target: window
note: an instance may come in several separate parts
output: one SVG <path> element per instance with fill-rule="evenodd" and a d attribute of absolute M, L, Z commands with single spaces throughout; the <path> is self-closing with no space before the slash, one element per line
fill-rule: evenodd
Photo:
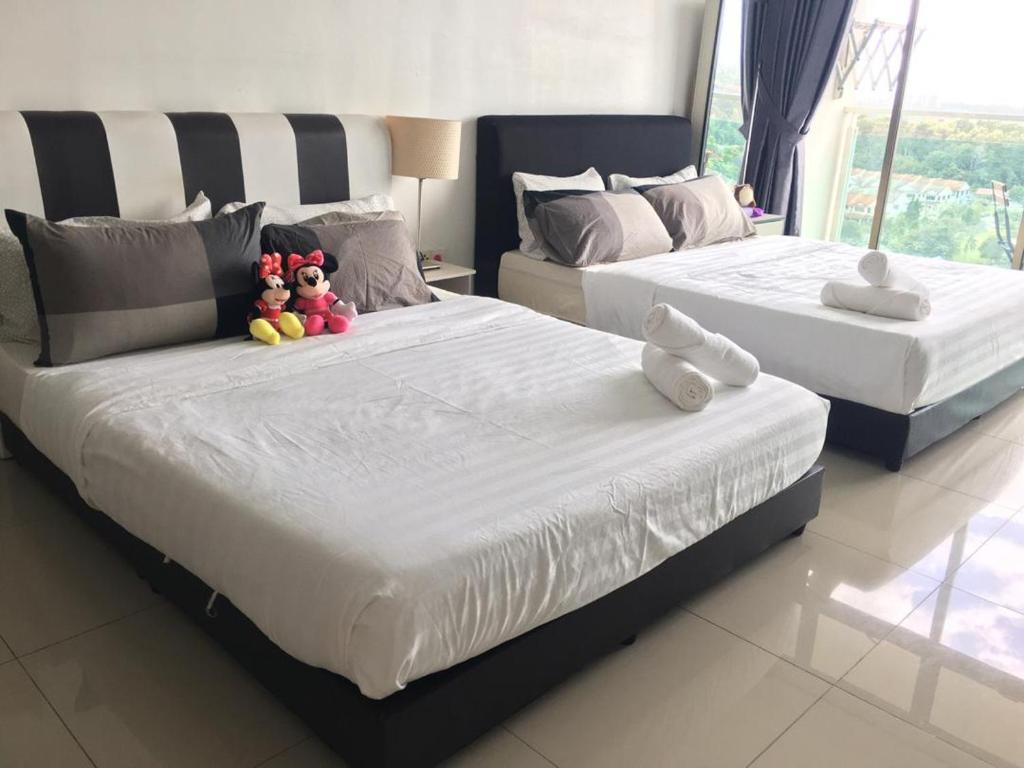
<path fill-rule="evenodd" d="M 1024 26 L 1024 4 L 1014 0 L 974 0 L 969 14 L 960 5 L 939 0 L 859 0 L 828 91 L 817 109 L 805 145 L 802 233 L 808 236 L 936 258 L 1020 268 L 1024 239 L 1024 94 L 1010 75 L 1019 30 Z M 704 171 L 718 173 L 732 183 L 739 177 L 744 145 L 741 128 L 740 83 L 742 0 L 710 0 L 708 13 L 715 14 L 714 47 L 701 156 Z M 695 117 L 702 112 L 695 99 Z"/>
<path fill-rule="evenodd" d="M 741 88 L 741 10 L 742 0 L 722 0 L 718 26 L 717 44 L 708 109 L 701 167 L 704 173 L 717 173 L 731 184 L 736 183 L 740 173 L 745 140 L 740 130 L 742 125 Z"/>
<path fill-rule="evenodd" d="M 837 64 L 835 92 L 823 113 L 842 116 L 839 122 L 816 119 L 808 138 L 808 153 L 821 157 L 837 146 L 844 148 L 830 178 L 824 173 L 805 187 L 805 198 L 829 196 L 833 203 L 817 227 L 817 234 L 853 244 L 929 257 L 1007 267 L 1013 265 L 1024 206 L 1024 97 L 1010 85 L 998 52 L 1013 49 L 1015 32 L 1024 21 L 1024 8 L 1008 0 L 977 0 L 970 14 L 939 0 L 903 1 L 859 0 L 845 48 Z M 915 28 L 902 98 L 897 104 L 900 69 L 907 30 Z M 883 175 L 887 183 L 884 202 L 880 199 Z"/>

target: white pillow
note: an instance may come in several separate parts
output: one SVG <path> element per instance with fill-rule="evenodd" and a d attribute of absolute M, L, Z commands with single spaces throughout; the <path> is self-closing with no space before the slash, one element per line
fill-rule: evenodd
<path fill-rule="evenodd" d="M 20 242 L 8 229 L 5 217 L 0 216 L 0 342 L 18 342 L 36 344 L 40 343 L 40 332 L 31 280 Z M 129 226 L 133 224 L 178 223 L 212 219 L 212 204 L 201 190 L 193 202 L 182 212 L 166 219 L 154 220 L 131 220 L 108 216 L 85 216 L 62 220 L 61 224 L 81 226 Z"/>
<path fill-rule="evenodd" d="M 526 255 L 539 260 L 549 258 L 553 255 L 544 243 L 536 239 L 525 214 L 523 199 L 523 191 L 547 191 L 564 190 L 605 191 L 605 185 L 600 173 L 592 167 L 577 176 L 562 177 L 516 172 L 512 175 L 520 239 L 520 250 Z"/>
<path fill-rule="evenodd" d="M 612 191 L 618 192 L 627 191 L 635 187 L 664 184 L 672 184 L 696 179 L 698 175 L 695 165 L 690 165 L 670 175 L 661 177 L 632 177 L 622 174 L 612 173 L 609 178 Z"/>
<path fill-rule="evenodd" d="M 181 212 L 164 219 L 126 219 L 109 216 L 87 216 L 75 217 L 61 221 L 61 224 L 77 226 L 109 226 L 113 227 L 126 226 L 133 224 L 166 224 L 192 222 L 208 220 L 212 218 L 212 203 L 201 190 L 190 205 Z"/>
<path fill-rule="evenodd" d="M 334 212 L 359 214 L 364 213 L 374 213 L 396 210 L 391 196 L 384 194 L 373 194 L 368 196 L 352 200 L 325 203 L 280 205 L 267 203 L 262 214 L 261 226 L 274 225 L 294 225 L 311 218 Z M 217 215 L 220 216 L 234 212 L 250 204 L 245 202 L 231 202 L 222 207 Z"/>

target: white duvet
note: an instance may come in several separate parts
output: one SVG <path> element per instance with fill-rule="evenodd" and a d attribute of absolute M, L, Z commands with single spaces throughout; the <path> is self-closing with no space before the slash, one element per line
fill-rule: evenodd
<path fill-rule="evenodd" d="M 750 390 L 727 389 L 701 414 L 681 413 L 650 386 L 639 369 L 639 343 L 563 323 L 493 299 L 467 298 L 362 316 L 351 333 L 283 343 L 276 348 L 235 340 L 188 345 L 53 369 L 34 369 L 26 380 L 19 422 L 32 441 L 74 479 L 84 498 L 228 597 L 280 647 L 302 661 L 341 673 L 371 697 L 382 698 L 414 679 L 457 663 L 611 592 L 795 481 L 812 465 L 823 443 L 828 408 L 820 398 L 792 384 L 764 375 Z"/>
<path fill-rule="evenodd" d="M 896 263 L 931 289 L 932 315 L 924 321 L 903 321 L 821 306 L 820 290 L 827 279 L 862 281 L 855 268 L 865 250 L 846 245 L 773 235 L 604 266 L 582 274 L 588 326 L 641 339 L 641 323 L 649 307 L 666 301 L 711 330 L 728 336 L 757 356 L 763 370 L 818 392 L 901 414 L 944 399 L 1024 358 L 1024 272 L 907 256 L 892 256 Z"/>

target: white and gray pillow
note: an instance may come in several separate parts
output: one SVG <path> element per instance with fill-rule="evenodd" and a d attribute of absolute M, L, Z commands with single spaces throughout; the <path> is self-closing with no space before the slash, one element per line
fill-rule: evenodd
<path fill-rule="evenodd" d="M 157 219 L 127 219 L 111 216 L 80 216 L 63 220 L 58 223 L 74 226 L 91 226 L 124 227 L 143 225 L 157 225 L 210 220 L 213 215 L 211 202 L 201 190 L 190 205 L 182 211 L 167 218 Z"/>
<path fill-rule="evenodd" d="M 543 241 L 552 254 L 551 259 L 565 265 L 575 267 L 633 259 L 669 252 L 672 248 L 672 240 L 655 211 L 642 196 L 635 193 L 556 191 L 545 192 L 527 191 L 524 195 L 524 210 L 535 236 Z"/>
<path fill-rule="evenodd" d="M 40 330 L 30 276 L 21 244 L 17 238 L 6 229 L 6 221 L 0 220 L 0 342 L 17 342 L 35 344 L 40 343 Z M 126 227 L 153 224 L 174 223 L 209 220 L 212 216 L 212 204 L 201 190 L 193 201 L 184 211 L 167 219 L 155 220 L 132 220 L 106 216 L 85 216 L 62 220 L 61 224 L 76 226 Z"/>
<path fill-rule="evenodd" d="M 715 175 L 708 175 L 694 180 L 672 184 L 637 188 L 644 198 L 649 202 L 669 233 L 675 250 L 692 248 L 749 237 L 756 233 L 753 224 L 736 201 L 731 190 L 721 178 Z"/>
<path fill-rule="evenodd" d="M 523 195 L 528 191 L 576 190 L 583 191 L 605 191 L 605 185 L 602 177 L 595 168 L 591 167 L 582 173 L 574 176 L 561 177 L 519 172 L 514 172 L 512 178 L 518 221 L 521 253 L 539 260 L 553 258 L 554 254 L 544 245 L 543 241 L 537 239 L 526 218 Z"/>
<path fill-rule="evenodd" d="M 281 205 L 266 202 L 263 214 L 263 225 L 294 225 L 324 214 L 335 213 L 361 214 L 396 210 L 392 197 L 385 194 L 373 194 L 365 197 L 350 200 L 324 203 Z M 223 206 L 217 214 L 219 216 L 234 212 L 246 206 L 245 202 L 231 202 Z"/>
<path fill-rule="evenodd" d="M 196 340 L 244 334 L 251 287 L 250 265 L 259 259 L 259 226 L 262 204 L 256 204 L 224 217 L 193 222 L 99 226 L 85 226 L 56 223 L 16 211 L 6 210 L 7 221 L 23 247 L 35 296 L 40 332 L 39 366 L 62 365 L 144 348 Z"/>
<path fill-rule="evenodd" d="M 690 165 L 668 176 L 638 177 L 632 177 L 624 174 L 614 173 L 609 176 L 610 190 L 618 192 L 630 190 L 641 186 L 645 186 L 677 183 L 698 178 L 696 166 Z"/>

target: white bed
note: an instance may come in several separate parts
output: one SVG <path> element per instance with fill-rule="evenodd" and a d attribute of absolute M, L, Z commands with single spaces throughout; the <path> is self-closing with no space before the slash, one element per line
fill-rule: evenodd
<path fill-rule="evenodd" d="M 1024 358 L 1024 273 L 907 256 L 894 257 L 932 289 L 933 315 L 923 322 L 900 321 L 823 307 L 818 297 L 826 279 L 857 279 L 856 263 L 864 249 L 800 238 L 770 236 L 579 270 L 574 279 L 548 280 L 534 269 L 533 288 L 520 276 L 518 293 L 542 297 L 538 311 L 581 302 L 587 326 L 640 339 L 642 318 L 653 303 L 666 302 L 689 314 L 711 330 L 725 334 L 757 355 L 763 370 L 798 383 L 818 393 L 902 414 L 947 398 Z M 501 261 L 522 274 L 522 255 L 506 254 Z M 574 271 L 546 262 L 547 270 Z"/>
<path fill-rule="evenodd" d="M 464 296 L 455 300 L 363 316 L 349 334 L 282 343 L 277 349 L 231 339 L 125 355 L 62 368 L 34 369 L 23 350 L 0 349 L 3 407 L 38 449 L 73 479 L 85 500 L 222 592 L 280 647 L 302 661 L 341 673 L 372 698 L 384 697 L 417 678 L 455 664 L 613 591 L 791 484 L 813 465 L 824 440 L 828 403 L 799 386 L 764 375 L 749 390 L 723 388 L 707 411 L 690 415 L 673 408 L 640 373 L 638 342 L 566 324 L 504 302 Z"/>

